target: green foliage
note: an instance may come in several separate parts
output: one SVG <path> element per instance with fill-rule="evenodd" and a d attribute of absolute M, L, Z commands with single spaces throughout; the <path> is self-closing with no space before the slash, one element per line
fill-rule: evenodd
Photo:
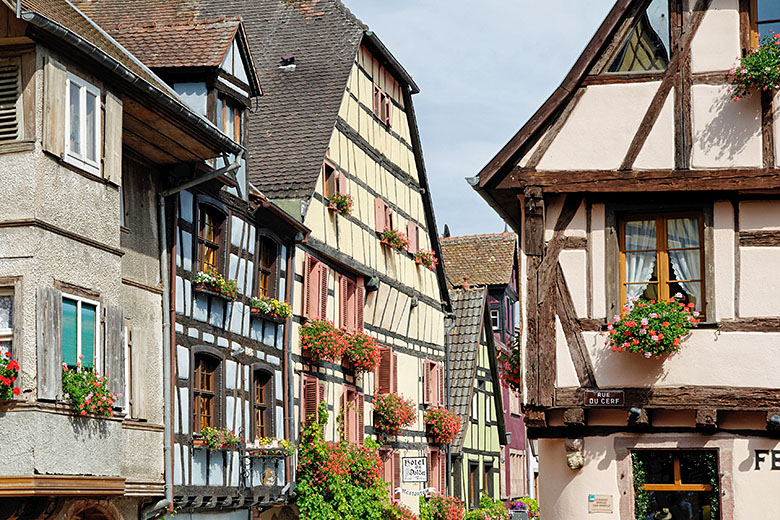
<path fill-rule="evenodd" d="M 105 417 L 113 417 L 113 406 L 117 396 L 109 391 L 107 382 L 105 377 L 101 377 L 92 367 L 86 367 L 78 362 L 75 368 L 69 368 L 63 363 L 62 376 L 62 385 L 63 397 L 74 406 L 75 411 L 81 415 L 93 414 Z"/>
<path fill-rule="evenodd" d="M 352 197 L 348 194 L 335 193 L 329 197 L 331 207 L 335 208 L 337 212 L 346 217 L 348 217 L 351 213 L 353 202 Z"/>
<path fill-rule="evenodd" d="M 237 296 L 237 285 L 235 280 L 225 280 L 223 276 L 210 267 L 206 272 L 198 272 L 195 276 L 193 281 L 195 284 L 202 283 L 206 285 L 210 290 L 218 293 L 230 300 L 235 300 Z"/>
<path fill-rule="evenodd" d="M 420 499 L 420 520 L 464 520 L 464 508 L 463 504 L 458 498 L 435 495 L 426 501 L 422 496 Z"/>
<path fill-rule="evenodd" d="M 243 439 L 241 439 L 231 430 L 223 428 L 203 427 L 200 432 L 209 450 L 214 450 L 230 448 Z"/>
<path fill-rule="evenodd" d="M 268 297 L 263 297 L 259 298 L 250 298 L 250 307 L 253 309 L 257 309 L 264 314 L 279 318 L 288 318 L 292 313 L 290 304 Z"/>
<path fill-rule="evenodd" d="M 385 520 L 389 505 L 387 497 L 386 484 L 382 478 L 382 467 L 378 452 L 378 445 L 368 438 L 362 446 L 343 441 L 334 443 L 324 441 L 323 430 L 328 420 L 327 406 L 323 402 L 319 408 L 318 421 L 309 423 L 304 430 L 299 448 L 300 457 L 298 465 L 297 502 L 302 520 Z"/>
<path fill-rule="evenodd" d="M 535 499 L 528 497 L 522 497 L 513 502 L 511 510 L 523 510 L 523 508 L 527 511 L 530 519 L 534 519 L 539 518 L 540 508 L 538 503 Z"/>
<path fill-rule="evenodd" d="M 644 463 L 637 455 L 637 453 L 632 453 L 632 467 L 634 490 L 635 513 L 635 517 L 643 519 L 652 513 L 651 506 L 650 493 L 642 487 L 647 482 L 647 475 L 644 467 Z"/>
<path fill-rule="evenodd" d="M 780 35 L 776 34 L 762 37 L 759 45 L 738 62 L 736 66 L 731 70 L 733 87 L 731 92 L 734 102 L 756 90 L 764 90 L 775 91 L 780 88 Z"/>
<path fill-rule="evenodd" d="M 480 499 L 480 505 L 479 509 L 467 512 L 464 516 L 462 520 L 508 520 L 510 515 L 503 503 L 499 500 L 495 500 L 488 496 L 482 495 Z"/>

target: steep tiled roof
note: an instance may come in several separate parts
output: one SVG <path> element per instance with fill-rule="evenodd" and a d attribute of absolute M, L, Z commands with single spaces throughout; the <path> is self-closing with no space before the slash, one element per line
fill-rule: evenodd
<path fill-rule="evenodd" d="M 169 67 L 219 67 L 240 26 L 240 19 L 234 18 L 198 22 L 136 25 L 119 25 L 106 28 L 107 32 L 150 68 Z"/>
<path fill-rule="evenodd" d="M 472 285 L 489 285 L 510 284 L 517 240 L 517 235 L 513 233 L 501 233 L 442 238 L 441 242 L 443 259 L 448 280 L 452 286 L 457 287 L 464 286 L 464 276 L 468 276 L 468 283 Z"/>
<path fill-rule="evenodd" d="M 461 289 L 451 291 L 451 296 L 453 307 L 453 312 L 456 316 L 455 326 L 451 334 L 450 355 L 450 407 L 461 419 L 461 432 L 454 445 L 456 449 L 461 447 L 466 429 L 469 420 L 471 396 L 475 378 L 483 320 L 483 313 L 486 295 L 486 287 L 481 287 L 467 290 Z"/>

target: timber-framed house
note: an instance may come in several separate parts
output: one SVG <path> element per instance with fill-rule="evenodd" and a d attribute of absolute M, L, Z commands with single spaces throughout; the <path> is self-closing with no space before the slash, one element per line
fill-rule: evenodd
<path fill-rule="evenodd" d="M 770 495 L 780 484 L 772 460 L 778 460 L 780 306 L 777 300 L 780 215 L 776 97 L 767 89 L 735 101 L 728 88 L 735 59 L 752 51 L 758 34 L 776 30 L 777 2 L 762 0 L 618 0 L 560 87 L 472 182 L 475 188 L 520 235 L 521 343 L 523 358 L 523 403 L 530 437 L 538 439 L 540 468 L 546 484 L 540 488 L 541 508 L 548 519 L 582 518 L 600 512 L 599 518 L 646 518 L 663 508 L 696 520 L 769 518 Z M 638 299 L 655 301 L 676 296 L 702 319 L 673 356 L 650 357 L 608 349 L 611 323 L 626 316 L 624 306 Z"/>

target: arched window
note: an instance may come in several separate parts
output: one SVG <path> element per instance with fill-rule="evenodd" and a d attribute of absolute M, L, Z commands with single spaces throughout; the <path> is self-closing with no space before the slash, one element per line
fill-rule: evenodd
<path fill-rule="evenodd" d="M 259 251 L 258 264 L 258 287 L 257 292 L 258 296 L 276 298 L 277 274 L 278 244 L 271 238 L 267 236 L 260 236 L 258 246 Z"/>
<path fill-rule="evenodd" d="M 253 391 L 254 395 L 253 404 L 253 413 L 254 439 L 270 437 L 274 437 L 273 424 L 274 397 L 273 386 L 273 378 L 271 373 L 261 369 L 253 371 Z"/>
<path fill-rule="evenodd" d="M 220 261 L 221 255 L 220 251 L 223 238 L 225 215 L 216 209 L 210 206 L 201 204 L 199 214 L 199 232 L 198 236 L 199 246 L 199 267 L 201 271 L 207 271 L 212 269 L 218 271 L 220 267 Z"/>
<path fill-rule="evenodd" d="M 216 427 L 218 423 L 217 419 L 219 408 L 219 400 L 220 396 L 218 371 L 220 364 L 220 360 L 212 356 L 204 354 L 196 354 L 194 358 L 193 401 L 193 433 L 199 433 L 204 427 Z"/>

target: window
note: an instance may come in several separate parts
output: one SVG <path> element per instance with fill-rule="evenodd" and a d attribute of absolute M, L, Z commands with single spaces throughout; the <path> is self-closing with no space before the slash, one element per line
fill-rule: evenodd
<path fill-rule="evenodd" d="M 668 298 L 677 294 L 681 295 L 684 303 L 693 303 L 697 311 L 704 312 L 703 288 L 703 246 L 701 238 L 703 234 L 703 223 L 701 214 L 680 214 L 658 217 L 632 217 L 623 219 L 620 223 L 620 252 L 621 304 L 637 297 L 650 300 Z"/>
<path fill-rule="evenodd" d="M 301 408 L 302 420 L 300 421 L 302 428 L 311 422 L 318 420 L 318 408 L 320 403 L 324 400 L 325 392 L 325 383 L 312 376 L 304 375 L 302 379 L 302 391 Z"/>
<path fill-rule="evenodd" d="M 198 354 L 194 359 L 193 402 L 193 433 L 199 433 L 203 427 L 217 427 L 217 410 L 219 394 L 218 389 L 218 369 L 220 363 L 218 359 L 208 355 Z"/>
<path fill-rule="evenodd" d="M 493 331 L 500 331 L 500 311 L 497 309 L 491 309 L 490 312 L 491 325 Z"/>
<path fill-rule="evenodd" d="M 62 362 L 70 367 L 74 367 L 80 362 L 86 366 L 96 366 L 97 362 L 96 354 L 97 350 L 99 331 L 98 309 L 99 305 L 97 302 L 74 296 L 62 296 L 62 322 L 61 326 L 62 340 Z"/>
<path fill-rule="evenodd" d="M 386 229 L 395 229 L 394 224 L 394 214 L 389 204 L 380 197 L 375 197 L 375 231 L 380 233 Z"/>
<path fill-rule="evenodd" d="M 510 484 L 510 498 L 514 499 L 519 497 L 525 495 L 525 478 L 526 472 L 525 451 L 510 449 L 509 460 Z"/>
<path fill-rule="evenodd" d="M 669 63 L 671 46 L 670 41 L 669 6 L 669 0 L 652 0 L 644 10 L 637 15 L 633 27 L 626 37 L 608 68 L 608 72 L 637 72 L 660 71 L 665 70 Z"/>
<path fill-rule="evenodd" d="M 327 313 L 328 269 L 326 265 L 310 256 L 306 256 L 305 265 L 304 292 L 304 307 L 306 316 L 311 319 L 327 319 Z"/>
<path fill-rule="evenodd" d="M 376 371 L 376 384 L 375 393 L 380 394 L 391 393 L 397 391 L 397 354 L 393 353 L 391 348 L 383 346 L 379 348 L 380 354 L 380 361 Z"/>
<path fill-rule="evenodd" d="M 492 498 L 494 498 L 494 482 L 493 467 L 492 463 L 484 463 L 484 472 L 483 476 L 484 480 L 483 487 L 483 493 Z"/>
<path fill-rule="evenodd" d="M 471 413 L 470 418 L 472 422 L 478 422 L 478 395 L 475 391 L 472 395 L 471 404 Z"/>
<path fill-rule="evenodd" d="M 720 518 L 718 456 L 715 450 L 676 451 L 672 450 L 644 450 L 631 452 L 633 467 L 633 479 L 635 494 L 635 513 L 637 518 L 646 518 L 662 508 L 669 508 L 674 518 L 683 518 L 687 520 L 707 520 Z"/>
<path fill-rule="evenodd" d="M 256 370 L 253 376 L 253 389 L 254 393 L 253 406 L 254 420 L 253 424 L 254 428 L 254 436 L 255 440 L 268 437 L 273 437 L 274 433 L 272 427 L 273 397 L 272 374 L 262 370 Z"/>
<path fill-rule="evenodd" d="M 13 325 L 14 311 L 13 307 L 14 301 L 12 289 L 0 288 L 0 356 L 6 353 L 12 353 L 13 335 Z"/>
<path fill-rule="evenodd" d="M 509 406 L 509 410 L 510 414 L 515 415 L 520 415 L 521 411 L 520 394 L 516 390 L 509 389 L 508 394 Z"/>
<path fill-rule="evenodd" d="M 420 248 L 420 243 L 419 226 L 410 220 L 407 224 L 407 236 L 409 240 L 409 252 L 413 254 L 417 252 Z"/>
<path fill-rule="evenodd" d="M 276 298 L 277 270 L 278 246 L 276 242 L 269 237 L 260 235 L 258 243 L 258 287 L 257 292 L 258 296 L 272 298 Z"/>
<path fill-rule="evenodd" d="M 387 94 L 374 83 L 373 110 L 374 114 L 389 128 L 391 125 L 391 108 L 392 104 L 390 96 Z"/>
<path fill-rule="evenodd" d="M 23 116 L 22 103 L 21 62 L 20 58 L 0 59 L 0 142 L 14 141 L 22 137 L 22 131 L 21 120 Z"/>
<path fill-rule="evenodd" d="M 101 155 L 101 98 L 99 89 L 75 75 L 68 73 L 66 86 L 67 98 L 65 119 L 66 123 L 65 156 L 67 161 L 93 173 L 99 174 Z"/>
<path fill-rule="evenodd" d="M 434 406 L 441 406 L 443 403 L 444 388 L 442 364 L 428 360 L 424 360 L 424 403 Z"/>
<path fill-rule="evenodd" d="M 484 397 L 485 415 L 485 419 L 486 423 L 492 422 L 492 417 L 491 394 L 485 392 Z"/>
<path fill-rule="evenodd" d="M 428 454 L 429 473 L 428 482 L 428 486 L 434 488 L 440 495 L 445 495 L 446 487 L 446 453 L 439 449 L 440 448 L 430 447 Z"/>
<path fill-rule="evenodd" d="M 341 327 L 349 331 L 362 331 L 363 327 L 364 290 L 362 278 L 354 281 L 345 276 L 341 276 L 340 281 L 340 323 Z"/>
<path fill-rule="evenodd" d="M 217 127 L 221 129 L 223 133 L 238 143 L 241 143 L 241 116 L 242 110 L 238 103 L 219 95 L 218 99 L 216 112 L 217 120 Z"/>
<path fill-rule="evenodd" d="M 344 424 L 344 436 L 347 441 L 357 444 L 362 444 L 364 437 L 364 394 L 357 391 L 355 387 L 345 386 L 342 396 L 342 408 Z"/>
<path fill-rule="evenodd" d="M 780 33 L 780 4 L 775 0 L 753 0 L 751 3 L 751 20 L 753 20 L 751 35 L 751 47 L 755 47 L 759 44 L 759 37 L 772 33 L 776 34 Z"/>
<path fill-rule="evenodd" d="M 223 214 L 214 208 L 206 205 L 200 205 L 199 242 L 199 263 L 201 271 L 205 272 L 211 270 L 218 271 L 220 266 L 220 250 L 225 218 Z"/>
<path fill-rule="evenodd" d="M 471 462 L 469 463 L 468 502 L 467 506 L 471 509 L 474 509 L 478 507 L 480 490 L 479 473 L 479 467 L 478 463 Z"/>

